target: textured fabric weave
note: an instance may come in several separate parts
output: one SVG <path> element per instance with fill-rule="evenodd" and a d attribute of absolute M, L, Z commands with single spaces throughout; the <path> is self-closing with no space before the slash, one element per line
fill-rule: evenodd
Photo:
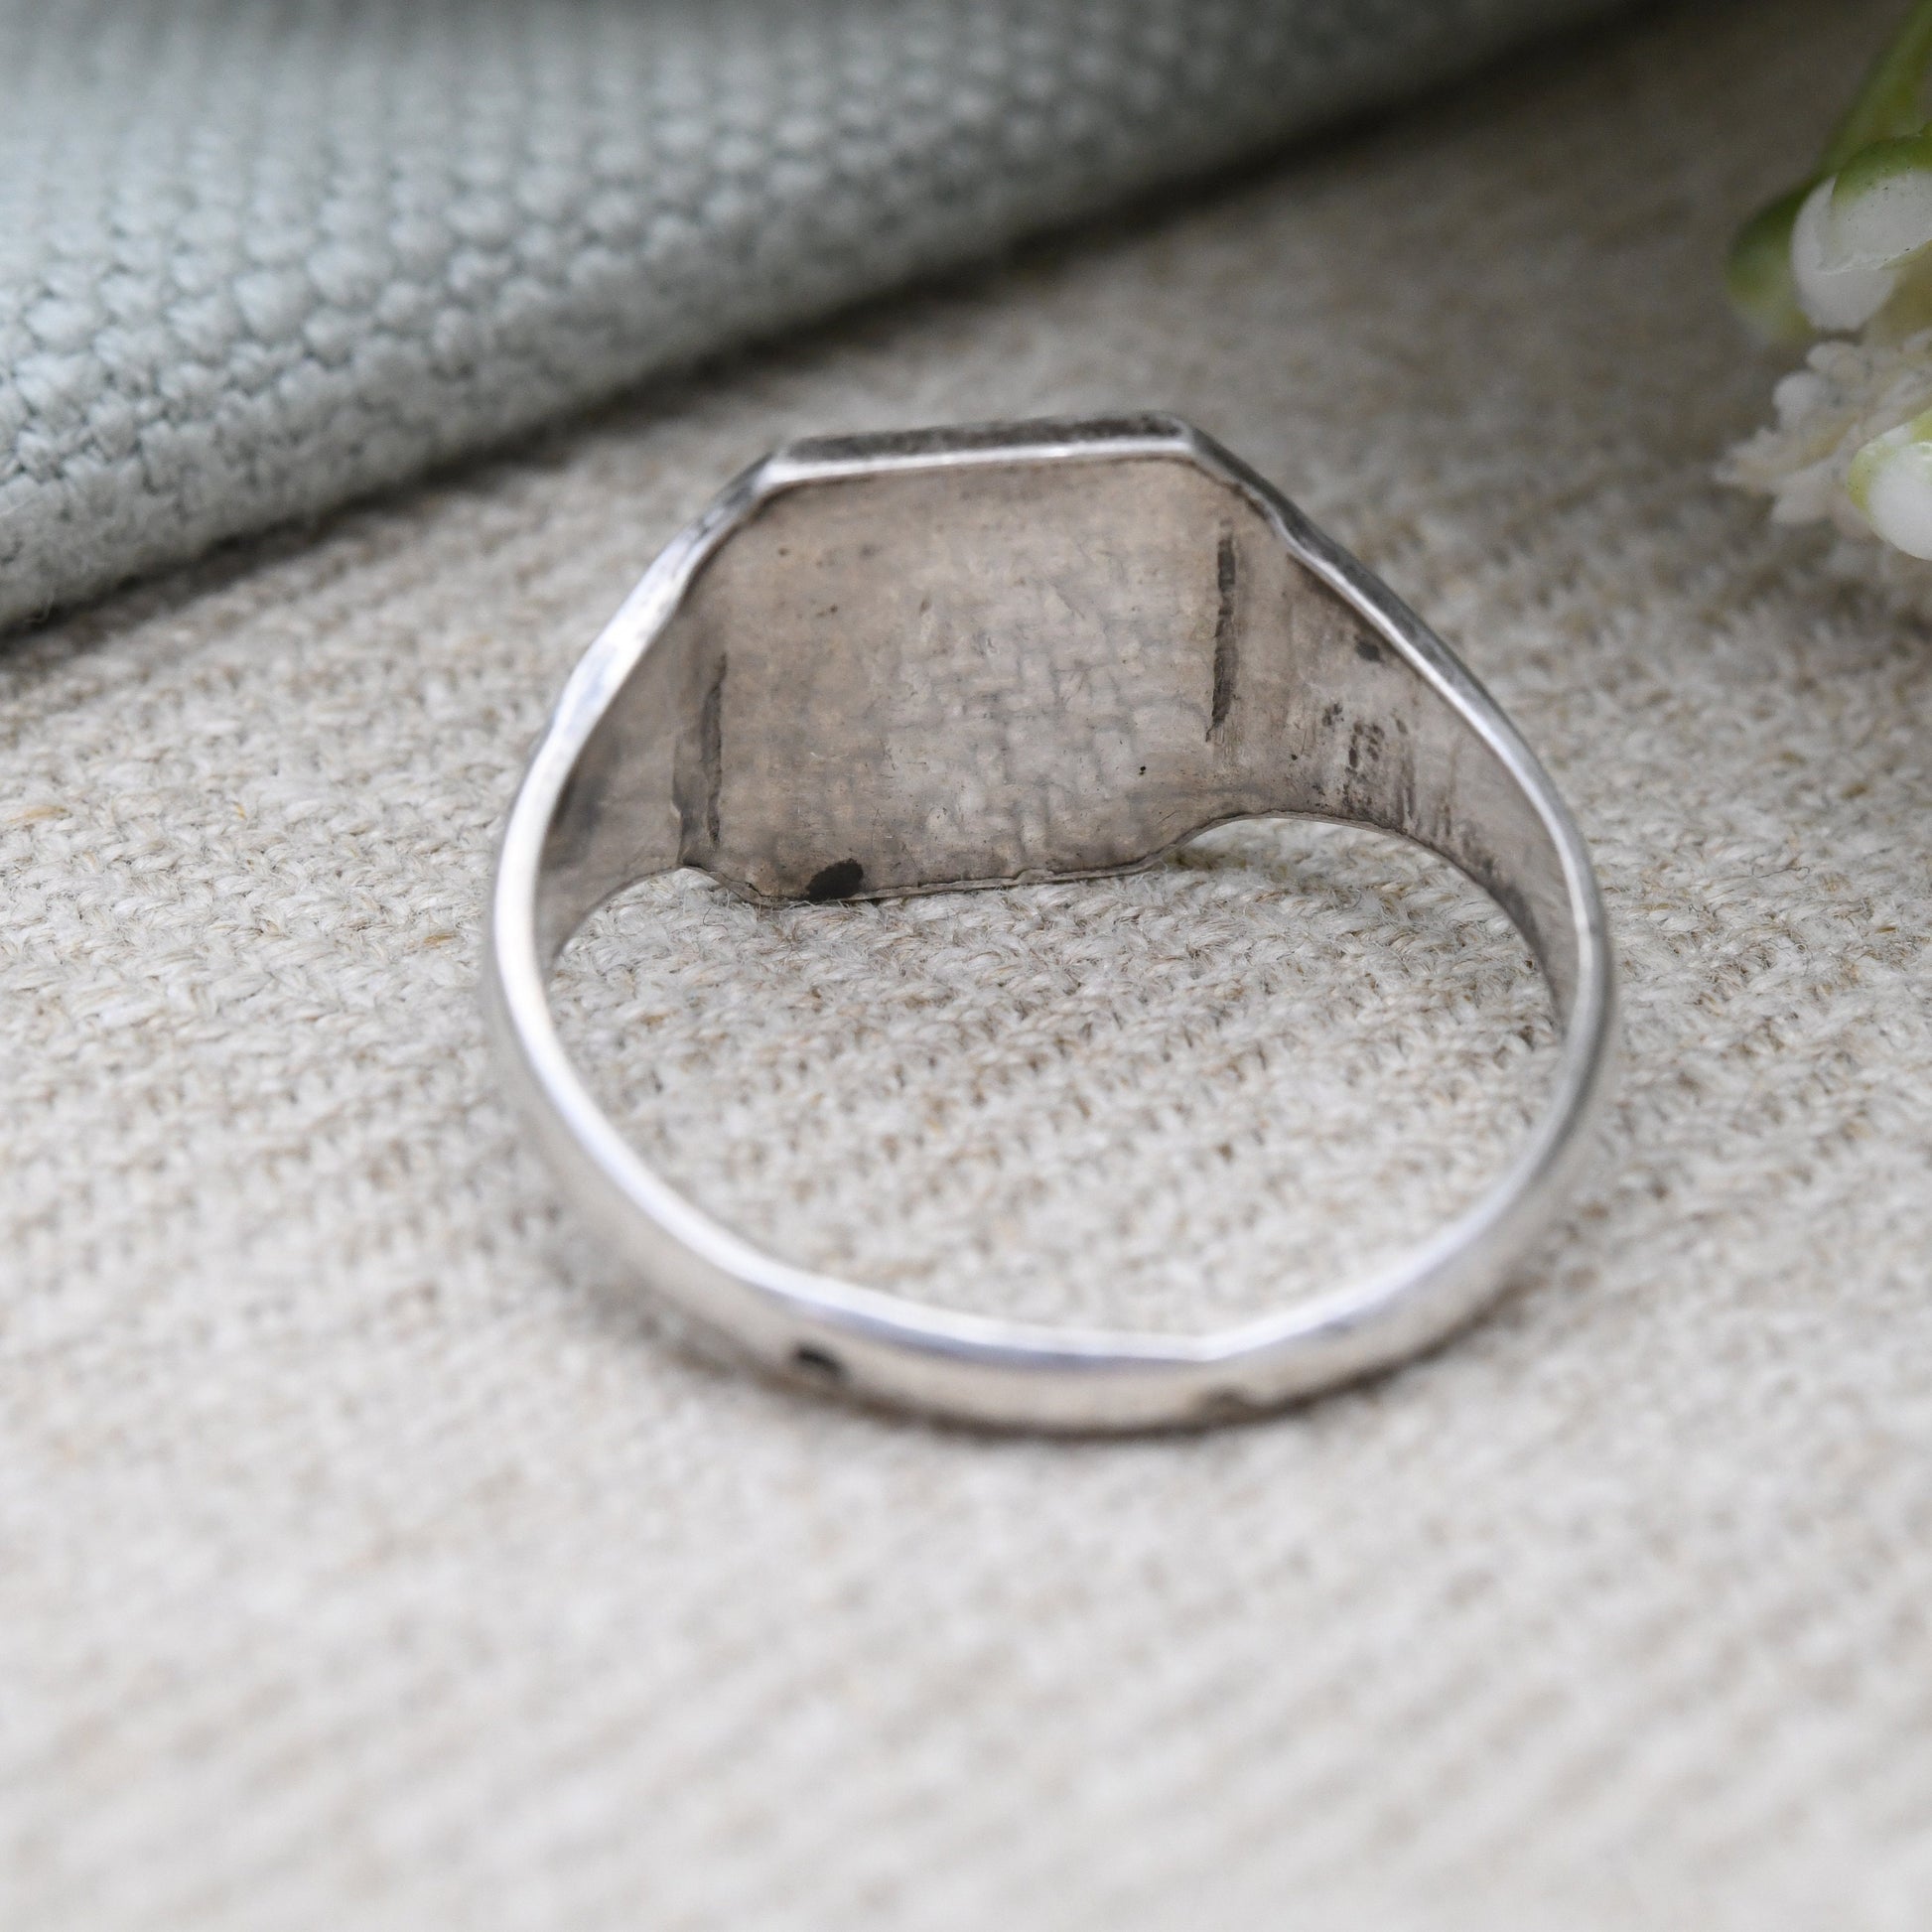
<path fill-rule="evenodd" d="M 277 519 L 326 508 L 665 367 L 1167 179 L 1223 161 L 1479 60 L 1529 29 L 1607 11 L 1609 0 L 0 0 L 0 624 Z"/>
<path fill-rule="evenodd" d="M 1593 38 L 1187 208 L 865 317 L 465 478 L 96 606 L 0 659 L 0 1913 L 6 1932 L 1921 1932 L 1932 1887 L 1932 635 L 1841 586 L 1710 471 L 1774 377 L 1725 314 L 1718 273 L 1728 231 L 1815 141 L 1892 6 L 1720 0 Z M 998 1440 L 860 1415 L 688 1360 L 576 1231 L 503 1112 L 476 1002 L 477 938 L 494 840 L 526 748 L 567 669 L 661 542 L 760 449 L 810 431 L 1138 405 L 1173 407 L 1257 463 L 1447 631 L 1544 754 L 1597 851 L 1625 970 L 1629 1059 L 1605 1163 L 1520 1299 L 1423 1365 L 1300 1413 L 1220 1435 L 1114 1445 Z M 1503 1156 L 1547 1063 L 1545 1008 L 1508 931 L 1437 870 L 1363 838 L 1246 829 L 1134 881 L 763 916 L 677 878 L 614 906 L 567 963 L 564 1019 L 629 1127 L 715 1204 L 781 1247 L 947 1298 L 1134 1313 L 1177 1327 L 1310 1282 L 1449 1204 Z"/>

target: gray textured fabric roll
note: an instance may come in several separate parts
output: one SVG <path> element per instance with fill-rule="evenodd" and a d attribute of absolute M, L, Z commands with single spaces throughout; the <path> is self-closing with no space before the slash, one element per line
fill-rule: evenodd
<path fill-rule="evenodd" d="M 1479 60 L 1532 29 L 1610 11 L 1618 0 L 738 0 L 650 5 L 641 0 L 0 0 L 0 69 L 11 81 L 0 141 L 0 622 L 11 622 L 273 520 L 319 510 L 676 363 L 1175 176 L 1222 162 Z"/>

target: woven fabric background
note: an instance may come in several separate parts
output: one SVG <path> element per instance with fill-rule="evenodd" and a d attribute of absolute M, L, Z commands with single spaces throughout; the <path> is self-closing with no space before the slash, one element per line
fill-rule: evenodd
<path fill-rule="evenodd" d="M 0 624 L 230 536 L 340 503 L 663 368 L 1168 179 L 1210 167 L 1481 60 L 1528 30 L 1607 12 L 1614 0 L 0 0 Z"/>
<path fill-rule="evenodd" d="M 1728 226 L 1806 153 L 1894 11 L 1877 1 L 1717 0 L 1566 44 L 1378 131 L 630 403 L 519 457 L 126 595 L 14 644 L 0 676 L 0 1920 L 13 1932 L 679 1928 L 1103 1932 L 1177 1927 L 1918 1932 L 1932 1888 L 1932 635 L 1826 577 L 1812 549 L 1710 479 L 1775 373 L 1725 314 L 1717 274 Z M 1604 1166 L 1522 1297 L 1426 1364 L 1296 1414 L 1223 1434 L 1116 1445 L 986 1439 L 852 1413 L 689 1360 L 571 1227 L 500 1106 L 474 992 L 493 835 L 558 682 L 659 543 L 761 448 L 809 430 L 1137 405 L 1176 408 L 1258 464 L 1441 624 L 1544 753 L 1598 852 L 1626 970 L 1629 1065 Z M 1442 873 L 1371 841 L 1291 828 L 1240 831 L 1131 882 L 761 915 L 674 878 L 612 909 L 571 958 L 565 1018 L 619 1108 L 705 1197 L 782 1247 L 945 1296 L 1186 1321 L 1305 1286 L 1449 1206 L 1500 1158 L 1547 1064 L 1547 1015 L 1509 932 Z"/>

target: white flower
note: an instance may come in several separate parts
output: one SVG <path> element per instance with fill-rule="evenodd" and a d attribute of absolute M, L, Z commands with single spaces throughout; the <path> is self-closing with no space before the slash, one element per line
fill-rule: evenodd
<path fill-rule="evenodd" d="M 1802 205 L 1791 232 L 1791 267 L 1798 304 L 1806 317 L 1816 328 L 1845 332 L 1860 328 L 1881 309 L 1897 287 L 1898 271 L 1892 260 L 1856 251 L 1849 245 L 1843 211 L 1835 206 L 1836 176 L 1819 183 Z"/>
<path fill-rule="evenodd" d="M 1770 495 L 1774 520 L 1790 524 L 1828 523 L 1853 545 L 1844 555 L 1863 554 L 1867 574 L 1878 557 L 1891 554 L 1900 570 L 1924 577 L 1923 564 L 1905 558 L 1932 557 L 1932 330 L 1885 343 L 1829 340 L 1815 345 L 1804 368 L 1790 373 L 1777 385 L 1775 422 L 1733 452 L 1721 474 L 1725 481 Z M 1932 581 L 1911 590 L 1912 601 L 1932 606 Z M 1900 581 L 1889 569 L 1881 573 L 1890 583 Z"/>
<path fill-rule="evenodd" d="M 1932 0 L 1916 0 L 1807 178 L 1757 210 L 1738 230 L 1726 262 L 1726 281 L 1737 312 L 1767 341 L 1800 340 L 1810 328 L 1839 338 L 1814 344 L 1806 367 L 1787 376 L 1776 390 L 1776 422 L 1733 451 L 1721 473 L 1727 482 L 1767 493 L 1778 522 L 1830 524 L 1842 535 L 1837 560 L 1856 576 L 1884 582 L 1932 615 L 1932 123 L 1926 120 L 1928 82 L 1932 84 Z"/>
<path fill-rule="evenodd" d="M 1932 561 L 1932 412 L 1926 412 L 1864 444 L 1854 457 L 1845 482 L 1846 494 L 1880 538 L 1908 556 Z"/>

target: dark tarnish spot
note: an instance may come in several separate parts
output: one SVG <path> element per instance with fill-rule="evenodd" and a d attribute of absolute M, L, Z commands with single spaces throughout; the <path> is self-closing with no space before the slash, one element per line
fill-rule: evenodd
<path fill-rule="evenodd" d="M 1218 603 L 1215 626 L 1210 724 L 1207 736 L 1210 741 L 1220 738 L 1236 695 L 1238 668 L 1238 644 L 1235 620 L 1236 609 L 1237 565 L 1235 542 L 1231 532 L 1222 533 L 1217 550 L 1217 581 Z"/>
<path fill-rule="evenodd" d="M 1257 1403 L 1241 1391 L 1230 1388 L 1218 1388 L 1205 1391 L 1194 1403 L 1193 1414 L 1197 1421 L 1208 1426 L 1251 1421 L 1265 1413 L 1266 1405 Z"/>
<path fill-rule="evenodd" d="M 1386 777 L 1383 768 L 1387 737 L 1380 724 L 1359 719 L 1352 726 L 1347 749 L 1342 787 L 1343 810 L 1370 823 L 1387 824 Z"/>
<path fill-rule="evenodd" d="M 1394 721 L 1396 736 L 1394 751 L 1393 813 L 1396 828 L 1412 833 L 1418 823 L 1418 808 L 1416 755 L 1408 724 L 1398 716 Z"/>
<path fill-rule="evenodd" d="M 815 874 L 806 887 L 805 897 L 811 902 L 822 902 L 849 897 L 861 889 L 864 878 L 864 866 L 855 859 L 848 859 L 828 865 Z"/>
<path fill-rule="evenodd" d="M 722 704 L 728 659 L 721 652 L 714 673 L 706 688 L 700 715 L 700 758 L 704 787 L 704 822 L 707 837 L 714 851 L 720 841 L 722 776 Z"/>
<path fill-rule="evenodd" d="M 1379 723 L 1358 719 L 1350 729 L 1340 797 L 1345 812 L 1364 821 L 1415 836 L 1418 828 L 1418 805 L 1415 750 L 1406 720 L 1392 719 L 1393 735 Z"/>
<path fill-rule="evenodd" d="M 1355 643 L 1355 653 L 1361 660 L 1371 663 L 1381 663 L 1384 654 L 1380 645 L 1372 639 L 1362 638 Z"/>
<path fill-rule="evenodd" d="M 792 1352 L 791 1361 L 795 1369 L 824 1383 L 835 1385 L 842 1384 L 847 1377 L 843 1362 L 831 1352 L 809 1344 L 799 1344 Z"/>

